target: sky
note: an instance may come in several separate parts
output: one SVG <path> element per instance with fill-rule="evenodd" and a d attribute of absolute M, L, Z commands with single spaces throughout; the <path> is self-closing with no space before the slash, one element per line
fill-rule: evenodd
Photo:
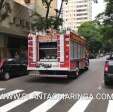
<path fill-rule="evenodd" d="M 94 19 L 97 15 L 105 10 L 105 5 L 106 7 L 104 0 L 98 0 L 98 3 L 97 4 L 93 2 L 92 3 L 92 18 L 94 21 Z M 59 5 L 61 0 L 58 0 L 58 7 Z"/>
<path fill-rule="evenodd" d="M 97 15 L 105 10 L 106 6 L 105 2 L 103 1 L 105 0 L 98 0 L 98 3 L 97 4 L 93 2 L 92 5 L 92 19 L 94 19 Z"/>

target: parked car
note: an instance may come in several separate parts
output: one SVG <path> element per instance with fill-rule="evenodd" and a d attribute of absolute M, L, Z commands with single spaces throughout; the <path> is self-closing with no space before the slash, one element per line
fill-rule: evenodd
<path fill-rule="evenodd" d="M 105 63 L 104 72 L 104 81 L 105 85 L 108 85 L 113 84 L 113 55 L 110 55 L 107 59 Z"/>
<path fill-rule="evenodd" d="M 18 60 L 14 58 L 12 59 L 8 59 L 3 62 L 2 63 L 0 67 L 0 77 L 5 79 L 6 80 L 10 79 L 11 77 L 23 75 L 28 74 L 27 67 L 27 62 L 25 60 L 19 59 Z"/>

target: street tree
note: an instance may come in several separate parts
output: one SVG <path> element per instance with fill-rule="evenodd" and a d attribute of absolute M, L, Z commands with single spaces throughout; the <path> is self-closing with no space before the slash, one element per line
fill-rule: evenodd
<path fill-rule="evenodd" d="M 113 50 L 113 0 L 105 0 L 106 4 L 106 8 L 104 12 L 99 14 L 96 18 L 96 21 L 99 21 L 97 22 L 102 24 L 100 24 L 101 26 L 101 33 L 103 37 L 102 41 L 103 39 L 103 48 L 106 52 L 107 51 Z"/>
<path fill-rule="evenodd" d="M 87 44 L 88 49 L 90 49 L 91 53 L 98 53 L 102 46 L 102 42 L 101 39 L 102 41 L 102 36 L 100 32 L 100 28 L 98 24 L 92 21 L 88 21 L 90 22 L 86 22 L 82 24 L 81 25 L 78 29 L 78 31 L 79 35 L 84 36 L 87 40 L 88 41 Z"/>
<path fill-rule="evenodd" d="M 2 7 L 5 0 L 1 0 L 0 3 L 0 11 Z"/>
<path fill-rule="evenodd" d="M 90 22 L 84 22 L 83 25 L 82 23 L 78 29 L 78 33 L 83 36 L 87 38 L 88 39 L 93 38 L 97 38 L 95 39 L 99 40 L 101 36 L 100 33 L 98 24 L 92 21 L 88 21 Z"/>
<path fill-rule="evenodd" d="M 59 11 L 57 8 L 56 13 L 57 13 L 56 20 L 54 28 L 57 29 L 58 29 L 59 25 L 63 23 L 60 23 L 64 21 L 62 20 L 61 20 L 60 16 L 62 11 L 63 5 L 65 2 L 67 5 L 68 1 L 69 0 L 61 0 L 61 3 Z"/>
<path fill-rule="evenodd" d="M 42 4 L 44 5 L 47 10 L 46 11 L 45 21 L 46 25 L 45 23 L 47 29 L 48 27 L 49 29 L 48 23 L 47 25 L 49 14 L 51 6 L 51 4 L 53 0 L 42 0 Z"/>
<path fill-rule="evenodd" d="M 105 0 L 107 4 L 106 8 L 105 13 L 106 18 L 104 20 L 104 24 L 105 28 L 103 28 L 107 30 L 105 31 L 104 29 L 105 33 L 104 31 L 104 37 L 109 38 L 111 38 L 113 42 L 113 0 Z"/>

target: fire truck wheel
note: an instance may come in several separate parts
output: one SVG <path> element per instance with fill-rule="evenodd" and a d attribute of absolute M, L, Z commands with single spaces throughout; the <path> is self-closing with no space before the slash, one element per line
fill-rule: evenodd
<path fill-rule="evenodd" d="M 79 75 L 79 71 L 73 71 L 75 72 L 70 72 L 69 76 L 68 77 L 72 79 L 76 79 Z"/>
<path fill-rule="evenodd" d="M 87 67 L 85 67 L 86 72 L 89 68 Z"/>

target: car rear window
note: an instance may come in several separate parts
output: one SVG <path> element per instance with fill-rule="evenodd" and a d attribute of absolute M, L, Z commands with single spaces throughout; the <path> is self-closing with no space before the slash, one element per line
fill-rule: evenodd
<path fill-rule="evenodd" d="M 109 65 L 113 65 L 113 61 L 109 61 Z"/>

